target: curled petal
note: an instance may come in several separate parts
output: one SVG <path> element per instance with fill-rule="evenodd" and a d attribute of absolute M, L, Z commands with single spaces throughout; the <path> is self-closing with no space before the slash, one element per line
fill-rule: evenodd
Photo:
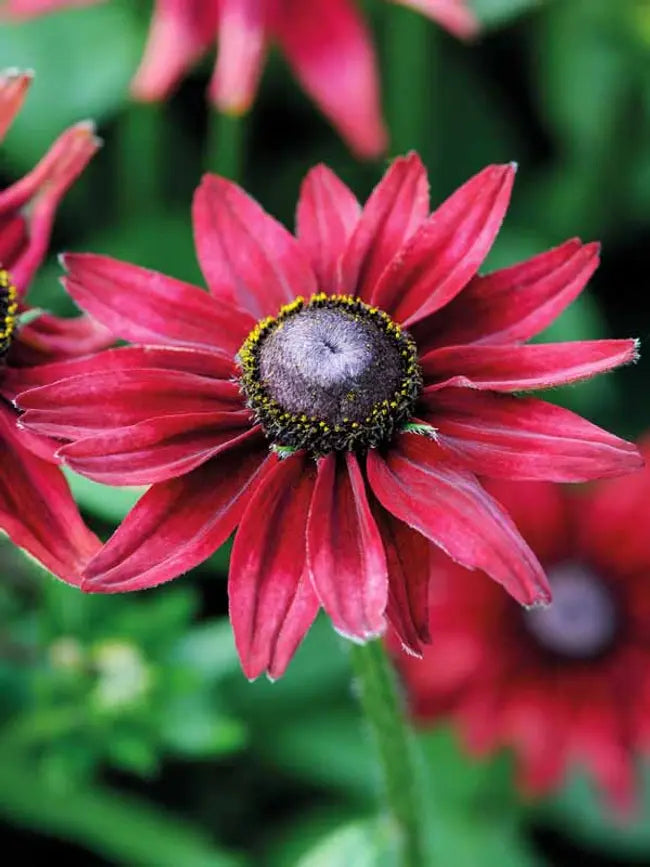
<path fill-rule="evenodd" d="M 218 302 L 205 291 L 184 282 L 153 271 L 104 256 L 89 254 L 65 254 L 61 260 L 68 273 L 62 282 L 75 302 L 122 339 L 137 342 L 198 346 L 215 352 L 215 347 L 234 356 L 254 324 L 254 320 L 244 311 L 226 303 Z"/>
<path fill-rule="evenodd" d="M 369 481 L 375 495 L 386 510 L 425 536 L 457 562 L 469 569 L 481 569 L 501 584 L 518 601 L 526 605 L 550 602 L 551 595 L 547 580 L 537 560 L 509 518 L 473 475 L 450 463 L 447 455 L 436 444 L 422 436 L 406 434 L 401 436 L 385 458 L 376 450 L 369 451 L 367 464 Z"/>
<path fill-rule="evenodd" d="M 267 451 L 264 441 L 260 436 L 254 444 L 249 441 L 241 443 L 230 451 L 183 476 L 152 486 L 136 504 L 101 551 L 88 565 L 83 576 L 82 589 L 91 592 L 125 592 L 154 586 L 174 578 L 205 560 L 227 539 L 241 518 L 252 486 L 257 482 Z"/>
<path fill-rule="evenodd" d="M 509 392 L 548 388 L 581 380 L 637 360 L 638 356 L 638 340 L 622 340 L 579 341 L 554 344 L 534 344 L 519 346 L 486 346 L 478 345 L 447 347 L 435 350 L 423 356 L 420 360 L 427 387 L 425 393 L 447 386 L 456 386 L 476 389 Z"/>
<path fill-rule="evenodd" d="M 9 408 L 0 403 L 0 529 L 6 533 L 16 545 L 22 548 L 59 578 L 70 584 L 80 585 L 81 571 L 88 561 L 101 547 L 99 540 L 84 524 L 61 471 L 50 461 L 38 456 L 26 448 L 22 440 L 23 434 L 16 428 L 15 415 Z"/>
<path fill-rule="evenodd" d="M 273 24 L 275 35 L 300 83 L 360 157 L 377 157 L 386 149 L 387 138 L 380 111 L 378 71 L 371 37 L 362 18 L 350 0 L 310 0 L 309 4 L 301 0 L 284 0 L 279 4 Z"/>
<path fill-rule="evenodd" d="M 33 73 L 29 71 L 23 71 L 15 69 L 6 69 L 0 72 L 0 143 L 3 139 L 21 107 L 33 78 Z"/>
<path fill-rule="evenodd" d="M 297 210 L 297 238 L 308 254 L 321 291 L 346 293 L 346 287 L 342 285 L 340 278 L 340 260 L 350 236 L 358 221 L 361 211 L 358 201 L 345 184 L 328 168 L 321 164 L 312 169 L 305 178 L 302 185 Z"/>
<path fill-rule="evenodd" d="M 394 161 L 368 199 L 342 259 L 341 268 L 342 285 L 347 292 L 357 295 L 367 302 L 372 297 L 377 282 L 383 272 L 421 223 L 427 218 L 429 211 L 429 189 L 426 171 L 418 155 L 412 153 Z"/>
<path fill-rule="evenodd" d="M 431 393 L 423 398 L 421 413 L 423 418 L 437 429 L 439 444 L 471 471 L 477 474 L 518 480 L 543 480 L 559 482 L 581 482 L 629 472 L 642 466 L 642 460 L 635 446 L 594 425 L 568 410 L 531 398 L 518 398 L 508 395 L 480 393 L 465 389 L 450 388 Z"/>
<path fill-rule="evenodd" d="M 468 181 L 451 195 L 418 229 L 399 255 L 385 271 L 372 292 L 372 302 L 386 310 L 399 322 L 410 325 L 441 308 L 457 295 L 474 275 L 485 258 L 499 230 L 509 204 L 516 168 L 514 164 L 489 166 Z"/>
<path fill-rule="evenodd" d="M 305 565 L 306 528 L 308 511 L 314 484 L 314 473 L 304 453 L 298 453 L 282 461 L 275 461 L 257 488 L 247 507 L 235 538 L 230 566 L 229 593 L 230 617 L 243 670 L 250 680 L 267 671 L 273 678 L 281 675 L 318 611 L 318 601 L 306 574 Z"/>
<path fill-rule="evenodd" d="M 247 111 L 253 101 L 265 56 L 267 40 L 267 5 L 259 0 L 221 0 L 218 29 L 219 35 L 219 55 L 210 87 L 210 98 L 221 111 L 237 114 Z"/>
<path fill-rule="evenodd" d="M 332 453 L 319 460 L 317 478 L 311 505 L 307 530 L 308 548 L 308 565 L 312 582 L 323 607 L 337 630 L 349 638 L 365 641 L 384 632 L 386 624 L 385 613 L 388 597 L 388 573 L 382 538 L 369 506 L 364 483 L 356 458 L 351 452 L 346 452 L 345 457 Z"/>
<path fill-rule="evenodd" d="M 269 215 L 237 185 L 221 177 L 206 174 L 194 197 L 193 216 L 196 248 L 203 273 L 213 295 L 220 300 L 233 301 L 258 319 L 268 315 L 276 315 L 280 307 L 301 295 L 308 297 L 317 290 L 316 280 L 305 254 L 296 240 L 284 227 Z"/>
<path fill-rule="evenodd" d="M 72 318 L 64 318 L 43 313 L 27 324 L 21 326 L 16 343 L 12 346 L 11 363 L 16 366 L 37 365 L 91 354 L 107 348 L 116 342 L 114 334 L 90 316 L 79 316 Z"/>

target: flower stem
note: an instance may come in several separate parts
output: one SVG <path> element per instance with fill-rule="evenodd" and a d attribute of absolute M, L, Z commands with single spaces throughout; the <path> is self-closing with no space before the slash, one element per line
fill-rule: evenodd
<path fill-rule="evenodd" d="M 207 145 L 206 164 L 207 169 L 231 180 L 241 181 L 245 160 L 245 123 L 243 117 L 230 114 L 212 112 Z"/>
<path fill-rule="evenodd" d="M 388 807 L 397 827 L 401 853 L 400 867 L 430 867 L 430 861 L 427 857 L 424 827 L 424 793 L 420 791 L 421 785 L 416 760 L 416 745 L 412 734 L 404 718 L 396 686 L 395 676 L 381 641 L 375 641 L 362 645 L 353 645 L 351 652 L 352 665 L 358 680 L 360 701 L 373 734 L 382 768 Z"/>

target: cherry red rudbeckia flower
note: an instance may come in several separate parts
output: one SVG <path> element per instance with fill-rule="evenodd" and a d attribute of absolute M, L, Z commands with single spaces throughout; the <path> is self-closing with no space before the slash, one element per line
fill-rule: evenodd
<path fill-rule="evenodd" d="M 650 499 L 650 468 L 641 472 L 600 483 L 576 494 L 561 486 L 540 482 L 514 483 L 495 481 L 488 483 L 490 491 L 508 511 L 547 571 L 554 599 L 547 609 L 526 611 L 498 592 L 484 574 L 468 572 L 442 557 L 437 560 L 429 623 L 435 646 L 425 651 L 424 660 L 399 659 L 415 715 L 424 724 L 449 717 L 458 724 L 470 749 L 481 755 L 505 746 L 515 749 L 523 792 L 533 796 L 557 788 L 571 765 L 587 766 L 616 809 L 628 811 L 634 804 L 634 750 L 647 752 L 650 746 L 650 619 L 648 503 Z M 641 450 L 650 457 L 650 439 Z"/>
<path fill-rule="evenodd" d="M 238 525 L 230 571 L 230 614 L 244 670 L 251 679 L 264 671 L 279 676 L 322 605 L 338 631 L 360 642 L 381 634 L 390 620 L 406 647 L 416 654 L 428 639 L 427 600 L 429 541 L 466 567 L 483 569 L 526 606 L 549 601 L 549 590 L 541 567 L 503 509 L 483 488 L 473 473 L 519 478 L 583 479 L 628 471 L 641 463 L 636 448 L 561 408 L 510 393 L 578 380 L 634 359 L 637 346 L 631 339 L 528 346 L 522 342 L 542 329 L 578 294 L 597 265 L 598 247 L 575 240 L 518 266 L 483 277 L 476 276 L 505 215 L 514 176 L 513 166 L 490 166 L 471 179 L 430 216 L 426 173 L 416 154 L 395 161 L 362 209 L 349 189 L 324 165 L 312 170 L 302 184 L 295 238 L 231 181 L 207 175 L 194 197 L 194 223 L 198 257 L 212 295 L 178 280 L 99 255 L 65 255 L 65 285 L 76 302 L 123 339 L 143 344 L 57 367 L 57 382 L 20 395 L 24 423 L 33 431 L 65 440 L 58 456 L 82 475 L 110 484 L 152 484 L 105 547 L 84 571 L 83 590 L 108 592 L 142 589 L 173 578 L 207 558 Z"/>
<path fill-rule="evenodd" d="M 59 201 L 96 151 L 98 144 L 90 124 L 79 124 L 63 134 L 35 169 L 22 179 L 0 193 L 0 530 L 57 576 L 71 583 L 80 583 L 81 568 L 99 548 L 99 540 L 84 526 L 64 477 L 54 460 L 55 442 L 17 428 L 18 415 L 12 403 L 18 390 L 33 382 L 38 368 L 34 364 L 105 348 L 109 341 L 107 329 L 87 317 L 65 320 L 44 314 L 31 318 L 29 309 L 22 300 L 28 284 L 41 262 L 48 246 L 51 227 Z M 30 73 L 8 71 L 0 74 L 0 139 L 4 135 L 21 105 L 31 80 Z"/>
<path fill-rule="evenodd" d="M 254 99 L 269 43 L 277 43 L 301 85 L 359 156 L 376 157 L 386 149 L 386 133 L 381 114 L 377 65 L 371 34 L 353 0 L 157 0 L 144 57 L 132 85 L 133 94 L 139 99 L 153 101 L 164 99 L 196 61 L 218 38 L 219 54 L 209 91 L 211 100 L 220 111 L 237 114 L 245 112 Z M 420 11 L 460 37 L 470 37 L 476 33 L 478 24 L 466 0 L 391 0 Z M 70 0 L 9 0 L 5 11 L 16 16 L 33 14 L 72 4 Z"/>

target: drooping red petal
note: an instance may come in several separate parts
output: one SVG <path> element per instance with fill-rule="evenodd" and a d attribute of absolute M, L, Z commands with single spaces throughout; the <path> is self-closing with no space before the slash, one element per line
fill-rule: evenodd
<path fill-rule="evenodd" d="M 418 229 L 399 256 L 385 271 L 375 286 L 370 301 L 388 312 L 399 322 L 410 325 L 441 308 L 457 295 L 474 275 L 485 258 L 499 230 L 508 206 L 515 174 L 515 164 L 489 166 L 468 181 L 451 195 Z"/>
<path fill-rule="evenodd" d="M 22 213 L 0 216 L 0 260 L 4 268 L 11 271 L 13 265 L 19 258 L 22 252 L 27 248 L 29 241 L 29 233 L 26 219 Z"/>
<path fill-rule="evenodd" d="M 311 506 L 307 531 L 308 545 L 308 565 L 312 581 L 321 603 L 336 629 L 347 637 L 363 642 L 384 632 L 386 624 L 385 613 L 388 597 L 388 571 L 381 535 L 370 509 L 362 476 L 355 455 L 347 451 L 344 457 L 333 452 L 318 461 L 318 473 Z"/>
<path fill-rule="evenodd" d="M 318 612 L 318 601 L 305 571 L 306 528 L 308 511 L 314 485 L 314 471 L 305 453 L 297 453 L 283 461 L 275 461 L 248 503 L 236 536 L 231 559 L 229 583 L 229 609 L 236 644 L 244 673 L 251 680 L 267 670 L 273 678 L 281 675 Z"/>
<path fill-rule="evenodd" d="M 559 482 L 580 482 L 621 474 L 639 468 L 643 463 L 635 446 L 605 431 L 566 409 L 532 398 L 518 398 L 508 395 L 484 393 L 466 389 L 448 388 L 425 395 L 418 410 L 421 417 L 437 429 L 439 445 L 451 453 L 461 464 L 476 474 L 518 480 L 543 480 Z"/>
<path fill-rule="evenodd" d="M 124 592 L 151 587 L 174 578 L 205 560 L 226 540 L 239 521 L 265 461 L 268 449 L 260 435 L 255 444 L 245 442 L 183 476 L 151 487 L 128 514 L 123 522 L 98 555 L 90 562 L 83 575 L 82 589 L 91 592 Z"/>
<path fill-rule="evenodd" d="M 246 411 L 236 412 L 208 412 L 156 417 L 125 428 L 120 428 L 68 444 L 58 451 L 58 457 L 72 469 L 98 482 L 109 485 L 144 485 L 162 482 L 186 473 L 246 438 L 257 436 L 260 429 L 251 427 L 250 414 Z"/>
<path fill-rule="evenodd" d="M 426 385 L 425 393 L 448 386 L 470 387 L 474 389 L 509 392 L 548 388 L 587 378 L 636 360 L 638 356 L 638 341 L 630 340 L 608 340 L 578 341 L 554 344 L 537 344 L 506 346 L 488 346 L 476 345 L 445 347 L 429 352 L 420 359 Z"/>
<path fill-rule="evenodd" d="M 17 401 L 25 412 L 20 423 L 40 434 L 66 439 L 75 439 L 112 430 L 164 415 L 184 415 L 188 413 L 231 411 L 243 408 L 238 386 L 234 383 L 205 377 L 177 370 L 142 369 L 138 370 L 120 370 L 73 377 L 22 393 Z"/>
<path fill-rule="evenodd" d="M 471 10 L 468 0 L 392 0 L 392 1 L 412 8 L 426 15 L 444 27 L 455 36 L 465 39 L 471 38 L 477 34 L 480 28 L 478 20 Z"/>
<path fill-rule="evenodd" d="M 364 157 L 377 157 L 386 149 L 387 139 L 380 108 L 378 71 L 371 36 L 362 18 L 350 0 L 310 0 L 309 4 L 301 0 L 280 0 L 273 23 L 274 33 L 297 79 L 358 155 Z"/>
<path fill-rule="evenodd" d="M 2 8 L 0 8 L 0 19 L 5 15 L 19 19 L 24 17 L 26 18 L 54 11 L 64 6 L 83 6 L 102 1 L 100 0 L 4 0 Z"/>
<path fill-rule="evenodd" d="M 448 456 L 433 442 L 422 436 L 403 434 L 384 458 L 376 449 L 368 453 L 368 476 L 373 492 L 387 511 L 427 537 L 457 562 L 471 569 L 481 569 L 501 584 L 518 601 L 526 605 L 549 602 L 551 597 L 547 581 L 538 562 L 510 519 L 472 474 L 449 463 Z"/>
<path fill-rule="evenodd" d="M 429 214 L 429 190 L 426 171 L 418 155 L 412 153 L 405 157 L 399 157 L 393 162 L 368 199 L 342 259 L 341 272 L 343 290 L 351 294 L 355 294 L 367 301 L 371 298 L 377 281 L 385 269 L 402 248 L 409 238 Z"/>
<path fill-rule="evenodd" d="M 344 183 L 328 168 L 321 164 L 309 171 L 302 184 L 297 210 L 297 238 L 308 254 L 321 291 L 333 293 L 347 291 L 340 281 L 340 259 L 345 250 L 347 242 L 359 219 L 361 208 L 356 198 Z"/>
<path fill-rule="evenodd" d="M 577 239 L 572 239 L 557 247 L 519 264 L 482 276 L 475 276 L 458 296 L 433 316 L 417 324 L 414 330 L 414 335 L 422 352 L 444 345 L 477 344 L 506 344 L 526 341 L 543 331 L 581 292 L 599 264 L 599 244 L 593 243 L 584 245 Z"/>
<path fill-rule="evenodd" d="M 234 355 L 255 323 L 246 312 L 226 303 L 218 302 L 206 292 L 194 286 L 156 272 L 104 256 L 89 254 L 65 254 L 61 260 L 68 273 L 62 282 L 75 302 L 121 338 L 129 341 L 158 344 L 193 345 Z"/>
<path fill-rule="evenodd" d="M 11 365 L 33 365 L 82 356 L 105 349 L 115 343 L 115 337 L 111 331 L 89 316 L 79 316 L 72 318 L 64 318 L 44 313 L 25 325 L 21 325 L 17 340 L 11 349 Z"/>
<path fill-rule="evenodd" d="M 280 307 L 301 295 L 308 297 L 316 291 L 317 284 L 306 255 L 294 237 L 278 222 L 270 216 L 237 185 L 221 177 L 205 175 L 194 197 L 193 216 L 196 248 L 203 273 L 212 293 L 216 298 L 234 302 L 259 319 L 268 315 L 276 315 Z"/>
<path fill-rule="evenodd" d="M 49 461 L 44 460 L 25 448 L 21 440 L 22 434 L 16 427 L 15 413 L 6 405 L 0 401 L 0 530 L 4 531 L 16 545 L 22 548 L 58 577 L 71 585 L 80 585 L 82 568 L 101 546 L 99 541 L 83 522 L 61 470 Z"/>
<path fill-rule="evenodd" d="M 46 253 L 56 210 L 63 196 L 85 167 L 100 145 L 95 133 L 94 125 L 89 122 L 82 122 L 71 127 L 61 135 L 34 169 L 17 182 L 0 193 L 0 220 L 16 213 L 29 206 L 25 216 L 29 231 L 29 241 L 11 267 L 13 280 L 20 292 L 24 292 Z"/>
<path fill-rule="evenodd" d="M 430 573 L 429 542 L 422 534 L 412 529 L 385 510 L 375 501 L 373 512 L 379 526 L 387 560 L 389 583 L 389 593 L 386 614 L 391 625 L 397 634 L 404 648 L 413 655 L 421 656 L 421 644 L 431 642 L 429 627 L 429 606 L 428 602 Z"/>
<path fill-rule="evenodd" d="M 258 0 L 219 0 L 219 48 L 218 59 L 210 86 L 210 98 L 221 111 L 237 114 L 247 111 L 254 99 L 266 51 L 268 5 Z"/>
<path fill-rule="evenodd" d="M 153 16 L 144 55 L 131 87 L 131 92 L 136 99 L 147 101 L 156 101 L 165 97 L 197 59 L 216 38 L 219 3 L 202 0 L 156 0 Z"/>
<path fill-rule="evenodd" d="M 33 72 L 13 69 L 8 69 L 0 72 L 0 143 L 3 139 L 21 107 L 33 78 Z"/>

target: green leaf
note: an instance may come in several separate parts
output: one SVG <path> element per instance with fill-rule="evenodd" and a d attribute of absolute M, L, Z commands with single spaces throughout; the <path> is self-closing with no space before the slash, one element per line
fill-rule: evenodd
<path fill-rule="evenodd" d="M 397 863 L 397 849 L 394 838 L 394 832 L 386 820 L 371 820 L 364 822 L 357 822 L 346 825 L 329 834 L 297 862 L 296 867 L 332 867 L 332 865 L 345 865 L 345 867 L 389 867 Z"/>
<path fill-rule="evenodd" d="M 484 27 L 493 27 L 508 23 L 511 19 L 538 9 L 548 1 L 546 0 L 470 0 L 470 5 Z"/>

